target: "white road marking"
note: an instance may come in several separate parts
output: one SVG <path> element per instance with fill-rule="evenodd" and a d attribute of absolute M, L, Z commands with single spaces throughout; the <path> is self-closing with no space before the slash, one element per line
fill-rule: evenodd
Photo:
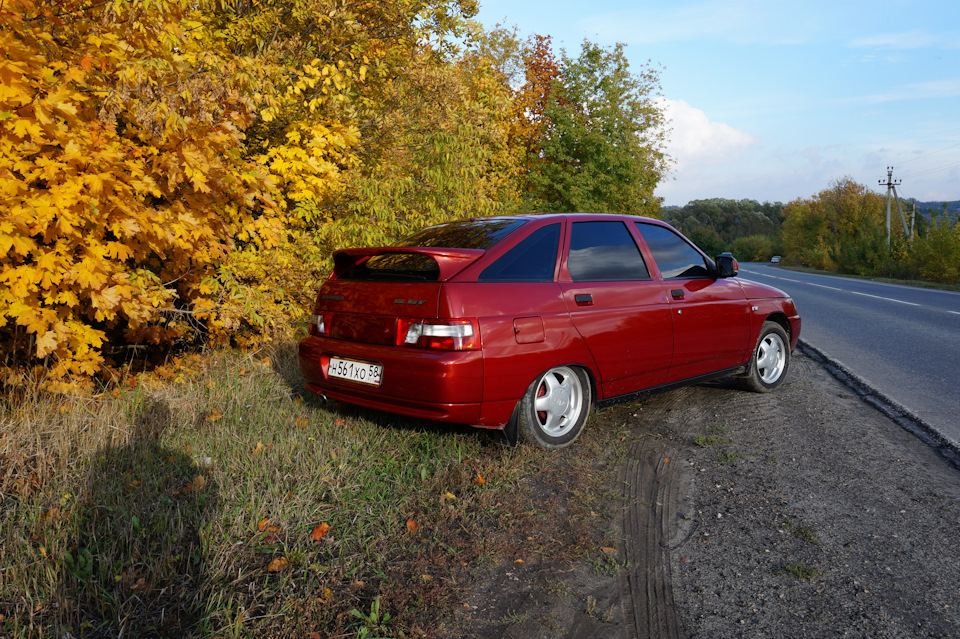
<path fill-rule="evenodd" d="M 771 275 L 751 270 L 740 269 L 744 272 L 789 282 L 808 285 L 841 292 L 846 292 L 858 295 L 911 306 L 929 308 L 920 304 L 892 298 L 874 295 L 866 293 L 854 291 L 848 291 L 845 289 L 809 282 Z M 960 311 L 945 310 L 949 314 L 960 315 Z"/>
<path fill-rule="evenodd" d="M 914 306 L 920 306 L 920 304 L 905 301 L 892 298 L 883 297 L 865 293 L 854 291 L 850 291 L 851 293 L 859 295 L 892 302 L 904 304 Z"/>

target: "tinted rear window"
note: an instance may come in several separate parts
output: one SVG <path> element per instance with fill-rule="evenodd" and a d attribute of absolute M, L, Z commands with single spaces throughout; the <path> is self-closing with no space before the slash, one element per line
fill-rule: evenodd
<path fill-rule="evenodd" d="M 560 224 L 552 224 L 535 231 L 479 274 L 478 281 L 524 282 L 553 282 L 560 234 Z"/>
<path fill-rule="evenodd" d="M 524 224 L 527 220 L 507 219 L 476 220 L 458 221 L 425 228 L 398 242 L 395 246 L 406 247 L 454 248 L 477 249 L 488 249 Z"/>
<path fill-rule="evenodd" d="M 355 265 L 338 276 L 338 280 L 371 281 L 437 281 L 439 277 L 439 266 L 434 259 L 426 255 L 410 253 L 391 253 L 373 256 L 359 264 Z"/>

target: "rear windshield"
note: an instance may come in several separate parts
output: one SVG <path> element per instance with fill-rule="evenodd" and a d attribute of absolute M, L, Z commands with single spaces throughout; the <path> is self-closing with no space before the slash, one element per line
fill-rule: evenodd
<path fill-rule="evenodd" d="M 338 280 L 369 281 L 435 281 L 439 279 L 439 266 L 434 259 L 426 255 L 410 253 L 391 253 L 373 256 L 357 265 L 353 266 L 338 276 Z"/>
<path fill-rule="evenodd" d="M 454 248 L 475 249 L 487 250 L 524 224 L 527 220 L 509 219 L 480 219 L 453 222 L 425 228 L 398 242 L 395 246 L 406 247 Z"/>

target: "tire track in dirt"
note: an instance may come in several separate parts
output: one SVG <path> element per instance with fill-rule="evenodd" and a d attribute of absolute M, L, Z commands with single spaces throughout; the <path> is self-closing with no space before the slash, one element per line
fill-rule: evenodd
<path fill-rule="evenodd" d="M 623 484 L 625 495 L 624 532 L 625 556 L 629 565 L 621 572 L 621 589 L 624 606 L 624 621 L 630 638 L 654 638 L 677 639 L 683 636 L 673 600 L 669 545 L 672 523 L 676 516 L 679 485 L 670 455 L 674 448 L 665 440 L 648 437 L 635 442 L 630 448 L 624 466 Z"/>

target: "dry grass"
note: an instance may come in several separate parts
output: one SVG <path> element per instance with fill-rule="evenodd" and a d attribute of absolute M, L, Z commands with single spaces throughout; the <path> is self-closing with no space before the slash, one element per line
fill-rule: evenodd
<path fill-rule="evenodd" d="M 135 380 L 110 393 L 84 398 L 21 393 L 3 398 L 0 415 L 0 636 L 22 637 L 105 636 L 354 636 L 366 629 L 410 637 L 435 635 L 443 626 L 442 611 L 457 597 L 465 566 L 520 553 L 589 553 L 591 533 L 573 521 L 548 518 L 551 502 L 520 486 L 524 477 L 555 474 L 574 484 L 585 459 L 609 446 L 602 441 L 580 443 L 579 456 L 546 455 L 529 447 L 505 449 L 483 432 L 432 425 L 342 408 L 330 411 L 302 393 L 294 346 L 289 344 L 269 356 L 220 353 L 179 366 L 169 384 Z M 389 623 L 370 620 L 377 607 L 390 615 Z M 320 540 L 312 533 L 323 522 L 331 528 Z"/>

